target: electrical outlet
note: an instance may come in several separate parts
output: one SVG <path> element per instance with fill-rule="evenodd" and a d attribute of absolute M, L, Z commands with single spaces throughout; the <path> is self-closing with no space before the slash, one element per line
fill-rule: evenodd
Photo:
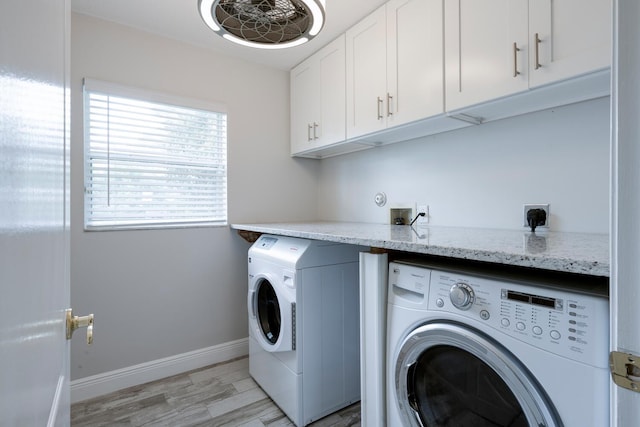
<path fill-rule="evenodd" d="M 423 213 L 424 213 L 424 216 L 421 216 L 417 218 L 417 222 L 425 224 L 429 222 L 429 206 L 425 204 L 417 204 L 416 207 L 416 215 Z"/>
<path fill-rule="evenodd" d="M 523 210 L 523 226 L 529 228 L 530 228 L 527 219 L 527 215 L 530 210 L 537 209 L 541 209 L 545 211 L 546 217 L 544 223 L 536 226 L 536 228 L 549 228 L 550 222 L 550 204 L 525 204 Z"/>

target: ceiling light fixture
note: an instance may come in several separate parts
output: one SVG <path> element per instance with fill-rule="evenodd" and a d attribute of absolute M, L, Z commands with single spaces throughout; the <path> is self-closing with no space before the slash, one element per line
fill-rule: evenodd
<path fill-rule="evenodd" d="M 199 13 L 207 26 L 226 39 L 245 46 L 266 49 L 278 49 L 297 46 L 310 40 L 318 34 L 324 25 L 325 17 L 325 0 L 198 0 Z"/>

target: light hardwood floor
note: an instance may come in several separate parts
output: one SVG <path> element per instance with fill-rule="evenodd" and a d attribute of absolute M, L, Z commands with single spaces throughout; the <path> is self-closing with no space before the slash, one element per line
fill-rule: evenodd
<path fill-rule="evenodd" d="M 133 387 L 93 399 L 73 404 L 71 408 L 71 427 L 167 426 L 176 427 L 215 426 L 278 427 L 294 425 L 253 380 L 249 375 L 248 358 L 244 357 L 231 361 L 214 365 L 142 385 Z M 334 427 L 360 426 L 360 405 L 357 403 L 311 424 L 312 427 Z"/>

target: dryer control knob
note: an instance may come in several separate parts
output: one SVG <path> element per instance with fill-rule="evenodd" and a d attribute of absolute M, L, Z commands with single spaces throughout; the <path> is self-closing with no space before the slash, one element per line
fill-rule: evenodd
<path fill-rule="evenodd" d="M 465 283 L 455 283 L 451 288 L 449 293 L 450 299 L 453 305 L 457 308 L 461 310 L 468 310 L 472 306 L 475 301 L 475 294 L 473 290 L 470 286 Z"/>

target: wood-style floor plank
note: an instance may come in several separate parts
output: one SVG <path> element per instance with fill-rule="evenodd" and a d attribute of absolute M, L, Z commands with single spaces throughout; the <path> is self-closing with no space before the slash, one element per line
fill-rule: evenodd
<path fill-rule="evenodd" d="M 227 426 L 232 427 L 294 427 L 294 425 L 253 380 L 249 374 L 248 358 L 244 357 L 116 392 L 93 399 L 76 403 L 71 406 L 71 427 L 140 427 L 144 426 L 175 427 Z M 360 427 L 360 407 L 358 403 L 311 424 L 310 427 Z"/>

